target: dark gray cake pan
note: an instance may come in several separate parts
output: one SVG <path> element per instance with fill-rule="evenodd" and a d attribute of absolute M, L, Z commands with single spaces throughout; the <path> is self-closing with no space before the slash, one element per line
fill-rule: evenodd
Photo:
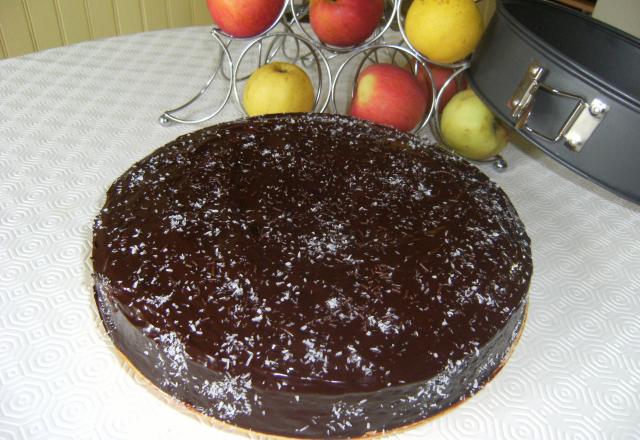
<path fill-rule="evenodd" d="M 544 0 L 498 0 L 496 12 L 473 56 L 468 76 L 470 85 L 501 119 L 521 132 L 528 140 L 571 169 L 623 197 L 640 204 L 640 40 L 583 14 Z"/>

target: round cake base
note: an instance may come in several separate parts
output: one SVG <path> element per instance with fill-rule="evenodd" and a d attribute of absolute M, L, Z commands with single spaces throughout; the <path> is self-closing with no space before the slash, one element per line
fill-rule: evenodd
<path fill-rule="evenodd" d="M 243 428 L 234 425 L 203 414 L 187 404 L 175 398 L 154 385 L 115 345 L 110 344 L 116 355 L 122 360 L 124 365 L 128 366 L 132 376 L 136 382 L 140 383 L 155 396 L 179 412 L 217 429 L 233 434 L 241 435 L 254 440 L 305 440 L 295 437 L 288 437 L 256 432 Z M 493 372 L 477 392 L 461 400 L 442 411 L 424 419 L 407 425 L 383 432 L 371 432 L 355 438 L 362 439 L 374 439 L 409 431 L 443 416 L 468 401 L 484 389 L 506 365 L 520 341 L 526 325 L 529 308 L 528 299 L 525 305 L 522 320 L 516 335 L 509 349 L 497 368 Z M 110 341 L 109 336 L 103 324 L 99 326 L 104 338 Z M 100 311 L 96 308 L 97 316 L 101 319 Z"/>

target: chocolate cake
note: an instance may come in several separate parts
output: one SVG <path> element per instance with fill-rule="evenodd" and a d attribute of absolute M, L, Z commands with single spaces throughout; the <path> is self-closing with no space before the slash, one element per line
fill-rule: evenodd
<path fill-rule="evenodd" d="M 338 115 L 300 114 L 254 118 L 214 126 L 182 136 L 135 164 L 112 185 L 94 226 L 93 261 L 96 300 L 105 328 L 116 346 L 142 374 L 160 389 L 196 410 L 237 427 L 272 435 L 302 438 L 346 438 L 387 431 L 422 421 L 477 392 L 502 365 L 523 325 L 532 266 L 528 236 L 506 194 L 474 166 L 411 135 Z"/>

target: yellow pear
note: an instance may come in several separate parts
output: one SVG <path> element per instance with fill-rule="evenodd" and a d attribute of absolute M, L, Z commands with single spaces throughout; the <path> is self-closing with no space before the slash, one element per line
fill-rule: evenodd
<path fill-rule="evenodd" d="M 468 56 L 475 48 L 478 43 L 483 32 L 483 21 L 479 10 L 473 0 L 414 0 L 410 6 L 405 18 L 405 32 L 408 39 L 415 49 L 433 61 L 444 63 L 452 63 Z"/>
<path fill-rule="evenodd" d="M 282 62 L 272 62 L 257 69 L 250 77 L 245 87 L 243 95 L 243 103 L 246 111 L 249 116 L 280 113 L 309 112 L 313 110 L 315 93 L 310 79 L 304 70 L 293 64 Z"/>

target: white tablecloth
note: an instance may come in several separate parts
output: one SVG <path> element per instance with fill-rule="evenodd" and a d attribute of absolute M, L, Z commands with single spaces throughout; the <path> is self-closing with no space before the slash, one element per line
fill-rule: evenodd
<path fill-rule="evenodd" d="M 110 183 L 135 161 L 194 126 L 161 127 L 157 122 L 158 115 L 190 98 L 207 78 L 212 61 L 213 44 L 206 28 L 188 28 L 95 41 L 0 62 L 0 439 L 188 439 L 236 438 L 172 407 L 149 390 L 115 354 L 99 323 L 93 301 L 89 259 L 92 223 Z M 521 215 L 533 242 L 534 272 L 528 321 L 521 341 L 503 371 L 475 397 L 441 417 L 392 438 L 405 439 L 640 439 L 640 207 L 626 202 L 575 175 L 531 147 L 510 147 L 504 153 L 510 169 L 497 174 L 489 164 L 481 167 L 506 190 Z M 236 118 L 241 114 L 232 102 L 213 122 Z"/>

